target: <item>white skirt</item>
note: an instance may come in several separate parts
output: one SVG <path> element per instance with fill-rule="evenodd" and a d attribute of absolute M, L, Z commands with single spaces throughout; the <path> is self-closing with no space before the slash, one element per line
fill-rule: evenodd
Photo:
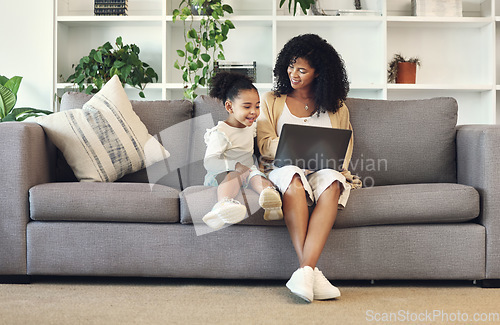
<path fill-rule="evenodd" d="M 346 182 L 346 178 L 339 172 L 332 169 L 323 169 L 306 175 L 304 171 L 296 166 L 288 165 L 283 167 L 274 169 L 269 173 L 268 177 L 278 189 L 283 194 L 288 188 L 295 174 L 299 175 L 303 184 L 304 188 L 308 195 L 308 205 L 311 206 L 317 201 L 321 195 L 333 182 L 337 181 L 343 185 L 343 187 L 338 202 L 339 209 L 344 208 L 349 197 L 351 186 Z"/>

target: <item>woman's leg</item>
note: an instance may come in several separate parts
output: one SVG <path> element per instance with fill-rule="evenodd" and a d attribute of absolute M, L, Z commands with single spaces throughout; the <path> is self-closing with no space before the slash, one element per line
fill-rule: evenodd
<path fill-rule="evenodd" d="M 323 192 L 317 201 L 316 206 L 313 211 L 310 218 L 306 236 L 304 240 L 302 255 L 300 259 L 301 267 L 308 265 L 314 269 L 318 261 L 325 244 L 334 224 L 337 215 L 338 205 L 338 201 L 341 191 L 341 184 L 337 181 L 335 181 Z"/>
<path fill-rule="evenodd" d="M 285 222 L 287 227 L 294 247 L 300 263 L 302 265 L 304 246 L 308 230 L 309 216 L 309 212 L 306 195 L 307 195 L 301 180 L 298 174 L 295 174 L 288 188 L 283 195 L 283 211 Z"/>

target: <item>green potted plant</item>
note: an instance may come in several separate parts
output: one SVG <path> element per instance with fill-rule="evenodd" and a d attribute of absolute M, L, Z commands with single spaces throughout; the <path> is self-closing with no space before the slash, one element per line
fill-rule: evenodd
<path fill-rule="evenodd" d="M 22 79 L 23 78 L 19 76 L 15 76 L 10 79 L 4 76 L 0 76 L 0 122 L 13 121 L 23 121 L 29 117 L 32 117 L 44 114 L 47 115 L 53 113 L 50 111 L 42 110 L 28 107 L 18 108 L 14 108 L 17 101 L 17 93 L 19 89 Z"/>
<path fill-rule="evenodd" d="M 388 83 L 416 83 L 416 68 L 421 65 L 421 60 L 417 57 L 413 57 L 407 59 L 398 53 L 394 55 L 393 59 L 389 62 L 388 69 Z"/>
<path fill-rule="evenodd" d="M 75 83 L 79 86 L 79 90 L 89 94 L 98 92 L 106 82 L 110 80 L 114 75 L 118 75 L 123 85 L 124 83 L 140 90 L 139 94 L 141 98 L 146 98 L 143 91 L 148 83 L 155 82 L 158 80 L 158 76 L 154 69 L 147 64 L 139 59 L 140 48 L 134 44 L 128 45 L 124 45 L 122 41 L 122 37 L 118 37 L 115 42 L 116 48 L 107 42 L 96 49 L 92 49 L 88 55 L 81 58 L 78 64 L 71 66 L 76 70 L 73 74 L 67 78 L 67 82 Z"/>
<path fill-rule="evenodd" d="M 213 65 L 216 60 L 225 60 L 223 42 L 227 39 L 229 30 L 236 28 L 229 19 L 221 20 L 225 13 L 233 13 L 232 7 L 222 3 L 222 0 L 182 0 L 178 9 L 173 10 L 173 21 L 182 20 L 184 23 L 184 34 L 185 44 L 183 49 L 178 49 L 177 54 L 181 59 L 182 62 L 175 60 L 174 67 L 182 72 L 182 77 L 184 84 L 184 98 L 192 100 L 197 97 L 196 91 L 199 87 L 208 85 L 213 73 Z M 193 15 L 199 15 L 201 19 L 195 19 Z"/>
<path fill-rule="evenodd" d="M 303 13 L 307 15 L 307 10 L 311 8 L 311 7 L 315 2 L 315 0 L 286 0 L 280 0 L 279 7 L 281 8 L 284 4 L 287 1 L 288 1 L 288 10 L 291 14 L 292 10 L 291 12 L 292 2 L 293 4 L 293 15 L 295 16 L 297 9 L 298 4 L 300 4 L 300 8 L 301 8 Z"/>

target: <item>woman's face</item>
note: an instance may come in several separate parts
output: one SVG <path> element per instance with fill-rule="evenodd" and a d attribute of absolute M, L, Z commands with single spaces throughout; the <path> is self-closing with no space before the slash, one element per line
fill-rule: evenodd
<path fill-rule="evenodd" d="M 291 85 L 293 89 L 306 89 L 310 87 L 317 76 L 315 69 L 311 67 L 308 61 L 304 59 L 299 57 L 292 61 L 288 67 L 287 70 Z"/>

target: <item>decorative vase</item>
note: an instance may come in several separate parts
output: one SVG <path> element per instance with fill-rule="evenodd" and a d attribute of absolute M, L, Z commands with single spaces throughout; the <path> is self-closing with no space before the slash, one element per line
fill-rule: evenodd
<path fill-rule="evenodd" d="M 408 62 L 398 62 L 398 70 L 396 78 L 396 83 L 413 84 L 417 83 L 416 82 L 416 71 L 417 65 L 416 63 Z"/>

